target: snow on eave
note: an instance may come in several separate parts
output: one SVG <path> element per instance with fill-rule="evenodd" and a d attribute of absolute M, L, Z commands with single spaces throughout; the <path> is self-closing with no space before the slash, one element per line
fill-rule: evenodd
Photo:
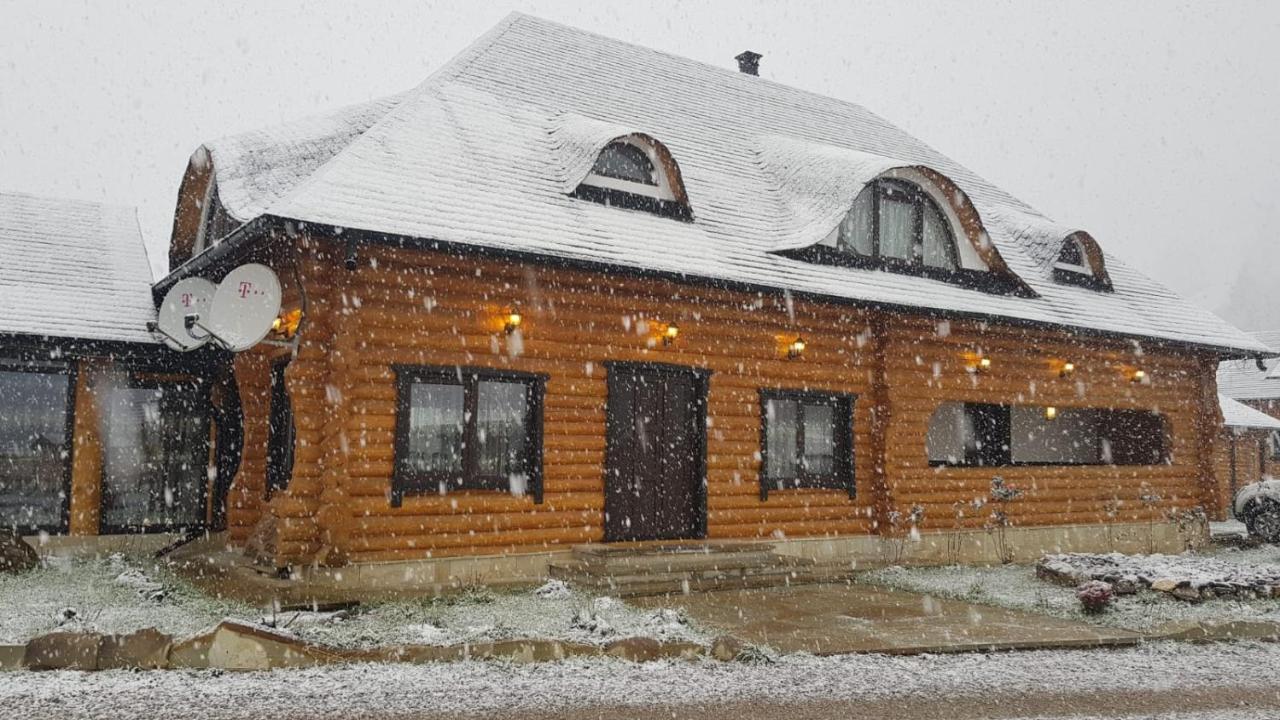
<path fill-rule="evenodd" d="M 1267 430 L 1280 430 L 1280 420 L 1261 412 L 1223 394 L 1219 393 L 1219 402 L 1223 416 L 1224 426 L 1233 428 Z"/>

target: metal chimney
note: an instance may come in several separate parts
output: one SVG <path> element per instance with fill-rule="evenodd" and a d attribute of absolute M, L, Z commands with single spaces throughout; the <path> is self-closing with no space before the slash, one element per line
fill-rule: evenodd
<path fill-rule="evenodd" d="M 763 55 L 749 50 L 747 50 L 734 57 L 738 61 L 739 71 L 742 73 L 755 76 L 759 76 L 759 62 Z"/>

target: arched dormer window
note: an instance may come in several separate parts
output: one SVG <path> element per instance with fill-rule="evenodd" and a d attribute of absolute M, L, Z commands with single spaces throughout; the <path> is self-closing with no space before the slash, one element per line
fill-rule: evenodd
<path fill-rule="evenodd" d="M 887 171 L 864 185 L 837 226 L 815 245 L 778 250 L 783 255 L 808 262 L 862 268 L 874 268 L 938 280 L 989 293 L 1034 297 L 1035 293 L 1010 271 L 990 244 L 977 214 L 962 192 L 943 176 L 926 168 L 905 167 Z"/>
<path fill-rule="evenodd" d="M 1086 232 L 1078 231 L 1066 237 L 1063 241 L 1053 266 L 1054 280 L 1059 283 L 1106 291 L 1112 290 L 1111 282 L 1103 264 L 1103 258 L 1096 242 Z"/>
<path fill-rule="evenodd" d="M 642 211 L 690 222 L 692 218 L 677 165 L 664 146 L 642 135 L 632 135 L 610 141 L 599 153 L 590 171 L 571 196 L 607 205 Z"/>
<path fill-rule="evenodd" d="M 934 200 L 919 186 L 903 180 L 881 178 L 867 185 L 855 200 L 852 207 L 838 227 L 821 244 L 851 256 L 878 260 L 887 266 L 904 265 L 954 271 L 960 267 L 957 246 L 947 218 Z"/>

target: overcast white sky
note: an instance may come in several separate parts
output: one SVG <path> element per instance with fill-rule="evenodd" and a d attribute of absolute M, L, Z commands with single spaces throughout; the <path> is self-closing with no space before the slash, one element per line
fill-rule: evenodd
<path fill-rule="evenodd" d="M 143 232 L 157 265 L 163 261 L 178 183 L 189 155 L 202 141 L 410 88 L 513 8 L 711 63 L 733 66 L 732 56 L 748 48 L 764 53 L 762 76 L 863 104 L 1062 222 L 1087 229 L 1105 246 L 1185 294 L 1251 329 L 1280 326 L 1275 288 L 1280 210 L 1272 192 L 1280 185 L 1280 2 L 832 2 L 453 2 L 43 2 L 0 2 L 0 189 L 138 205 Z"/>

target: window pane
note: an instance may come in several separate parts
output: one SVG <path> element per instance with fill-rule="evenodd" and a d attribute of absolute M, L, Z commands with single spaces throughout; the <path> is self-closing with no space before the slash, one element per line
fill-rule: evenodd
<path fill-rule="evenodd" d="M 931 417 L 926 438 L 927 455 L 930 462 L 937 463 L 959 464 L 964 460 L 966 453 L 966 440 L 972 434 L 971 425 L 967 420 L 963 403 L 944 403 L 937 408 Z"/>
<path fill-rule="evenodd" d="M 953 242 L 946 219 L 932 202 L 926 202 L 924 207 L 923 230 L 923 260 L 925 265 L 935 267 L 950 269 L 955 269 L 952 250 Z"/>
<path fill-rule="evenodd" d="M 879 244 L 881 256 L 906 260 L 913 260 L 915 253 L 915 229 L 917 206 L 910 200 L 897 195 L 881 194 L 879 200 Z"/>
<path fill-rule="evenodd" d="M 1064 264 L 1081 267 L 1085 265 L 1084 255 L 1078 242 L 1070 239 L 1064 242 L 1059 256 L 1057 261 Z"/>
<path fill-rule="evenodd" d="M 804 435 L 803 460 L 805 469 L 809 474 L 828 476 L 833 474 L 835 469 L 835 409 L 831 405 L 821 404 L 806 404 L 803 409 Z"/>
<path fill-rule="evenodd" d="M 478 473 L 484 477 L 498 477 L 522 488 L 526 473 L 526 449 L 527 385 L 522 382 L 480 381 L 478 385 L 476 438 Z"/>
<path fill-rule="evenodd" d="M 105 408 L 104 457 L 102 523 L 108 529 L 184 526 L 201 525 L 205 518 L 205 487 L 207 483 L 208 446 L 208 420 L 202 397 L 195 386 L 166 385 L 149 388 L 115 386 L 100 392 L 98 396 L 107 398 Z"/>
<path fill-rule="evenodd" d="M 599 155 L 593 167 L 593 173 L 606 177 L 649 185 L 657 185 L 653 165 L 644 150 L 628 143 L 613 143 L 604 148 Z"/>
<path fill-rule="evenodd" d="M 418 473 L 446 473 L 460 476 L 462 468 L 464 407 L 463 386 L 429 383 L 417 383 L 412 386 L 410 394 L 408 454 L 407 462 L 410 469 Z"/>
<path fill-rule="evenodd" d="M 1100 462 L 1100 451 L 1098 438 L 1098 417 L 1100 411 L 1087 409 L 1057 408 L 1054 419 L 1048 419 L 1044 406 L 1016 406 L 1011 409 L 1011 454 L 1013 463 L 1094 464 Z"/>
<path fill-rule="evenodd" d="M 766 435 L 766 475 L 773 479 L 792 479 L 798 475 L 797 441 L 798 405 L 795 401 L 772 398 L 766 401 L 765 411 Z"/>
<path fill-rule="evenodd" d="M 869 256 L 873 254 L 871 233 L 872 229 L 871 225 L 874 189 L 866 189 L 857 196 L 851 209 L 846 215 L 839 227 L 839 248 L 845 251 Z"/>
<path fill-rule="evenodd" d="M 0 371 L 0 527 L 30 530 L 37 527 L 58 528 L 62 523 L 67 452 L 68 375 L 59 373 Z"/>

